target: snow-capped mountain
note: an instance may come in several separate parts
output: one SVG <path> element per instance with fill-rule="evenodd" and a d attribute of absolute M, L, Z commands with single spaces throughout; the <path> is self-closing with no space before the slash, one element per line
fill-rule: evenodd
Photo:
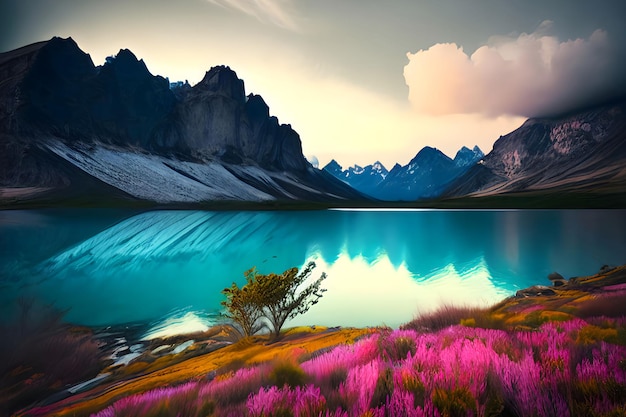
<path fill-rule="evenodd" d="M 457 152 L 454 160 L 450 158 L 435 148 L 425 147 L 405 166 L 397 164 L 388 172 L 379 161 L 364 168 L 356 166 L 344 170 L 336 161 L 332 161 L 323 169 L 361 192 L 381 200 L 390 201 L 411 201 L 436 198 L 442 193 L 448 184 L 457 178 L 479 161 L 484 155 L 476 145 L 472 150 L 464 147 Z"/>
<path fill-rule="evenodd" d="M 444 191 L 448 184 L 461 175 L 471 166 L 480 160 L 483 155 L 478 146 L 472 151 L 465 147 L 459 150 L 454 160 L 450 158 L 437 149 L 430 147 L 424 147 L 406 166 L 393 168 L 383 183 L 379 186 L 375 197 L 384 200 L 414 201 L 437 198 Z"/>
<path fill-rule="evenodd" d="M 478 146 L 474 146 L 471 150 L 464 146 L 456 153 L 454 160 L 455 165 L 460 168 L 467 167 L 475 165 L 477 161 L 481 160 L 484 156 L 484 154 Z"/>
<path fill-rule="evenodd" d="M 373 164 L 368 165 L 364 167 L 357 165 L 350 167 L 344 170 L 333 158 L 323 169 L 349 185 L 360 192 L 371 196 L 375 194 L 377 188 L 386 178 L 389 172 L 381 162 L 377 161 Z"/>
<path fill-rule="evenodd" d="M 215 66 L 193 87 L 187 84 L 172 89 L 165 78 L 151 74 L 142 60 L 138 60 L 131 51 L 124 49 L 100 66 L 95 66 L 89 55 L 80 50 L 72 39 L 53 39 L 0 54 L 0 205 L 31 198 L 55 203 L 70 198 L 109 200 L 143 200 L 159 203 L 178 203 L 228 201 L 328 201 L 363 200 L 363 196 L 328 174 L 312 167 L 304 158 L 298 132 L 269 114 L 269 107 L 260 95 L 245 95 L 244 83 L 229 67 Z"/>

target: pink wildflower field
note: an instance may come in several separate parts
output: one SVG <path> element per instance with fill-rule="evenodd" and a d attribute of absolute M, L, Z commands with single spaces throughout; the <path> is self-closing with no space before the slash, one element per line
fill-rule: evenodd
<path fill-rule="evenodd" d="M 568 321 L 547 323 L 534 330 L 496 330 L 454 325 L 433 333 L 422 333 L 412 330 L 382 330 L 353 344 L 338 346 L 331 350 L 309 355 L 301 362 L 295 360 L 288 364 L 265 363 L 222 375 L 210 381 L 206 379 L 126 397 L 97 413 L 95 417 L 132 416 L 250 416 L 256 417 L 287 416 L 301 417 L 324 416 L 559 416 L 626 416 L 626 347 L 623 342 L 626 326 L 625 318 L 602 318 L 593 323 L 576 318 Z M 603 327 L 611 326 L 612 332 L 603 331 Z"/>

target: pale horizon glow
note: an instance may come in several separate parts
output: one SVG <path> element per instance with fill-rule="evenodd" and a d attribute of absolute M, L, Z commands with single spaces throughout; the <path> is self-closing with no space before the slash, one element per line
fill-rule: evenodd
<path fill-rule="evenodd" d="M 237 66 L 229 65 L 244 82 L 246 93 L 260 94 L 270 107 L 270 114 L 277 116 L 280 123 L 291 125 L 300 134 L 304 155 L 317 157 L 321 169 L 334 158 L 345 168 L 356 164 L 363 166 L 379 161 L 390 170 L 396 162 L 405 165 L 425 146 L 435 147 L 452 158 L 463 145 L 471 148 L 477 144 L 486 154 L 491 150 L 495 140 L 519 127 L 527 118 L 518 116 L 506 116 L 488 117 L 477 114 L 432 115 L 416 113 L 410 107 L 409 103 L 403 103 L 344 80 L 324 75 L 310 70 L 307 65 L 278 60 L 273 68 L 265 69 L 256 63 L 262 58 L 250 55 Z M 169 77 L 170 81 L 187 80 L 193 86 L 204 77 L 204 71 L 195 77 Z M 137 59 L 143 59 L 153 74 L 165 75 L 152 70 L 151 59 L 137 54 Z M 91 53 L 95 65 L 101 64 L 106 56 L 100 60 Z M 285 75 L 278 79 L 273 75 L 278 68 Z"/>
<path fill-rule="evenodd" d="M 566 0 L 518 5 L 515 0 L 476 3 L 448 0 L 425 2 L 398 0 L 393 7 L 383 3 L 348 0 L 340 2 L 306 2 L 302 0 L 202 0 L 174 3 L 164 0 L 137 0 L 132 2 L 85 0 L 78 4 L 72 0 L 15 2 L 0 0 L 0 51 L 7 51 L 56 36 L 72 37 L 98 66 L 121 49 L 130 49 L 153 73 L 177 81 L 199 82 L 210 68 L 219 64 L 231 67 L 244 80 L 247 93 L 261 94 L 280 123 L 289 124 L 300 134 L 304 155 L 317 158 L 321 168 L 334 158 L 345 168 L 357 164 L 362 166 L 380 161 L 390 170 L 395 163 L 406 164 L 425 146 L 435 147 L 451 157 L 463 146 L 478 146 L 487 154 L 498 138 L 518 128 L 527 117 L 554 114 L 626 93 L 626 34 L 623 30 L 626 2 L 619 0 L 600 0 L 578 5 L 575 11 Z"/>

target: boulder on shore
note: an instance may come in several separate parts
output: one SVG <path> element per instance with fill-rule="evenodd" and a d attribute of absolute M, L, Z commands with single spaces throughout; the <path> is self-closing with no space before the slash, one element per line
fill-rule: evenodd
<path fill-rule="evenodd" d="M 552 296 L 556 294 L 555 291 L 546 286 L 540 285 L 536 285 L 526 289 L 518 290 L 516 293 L 516 298 L 534 297 L 543 296 Z"/>
<path fill-rule="evenodd" d="M 562 286 L 567 284 L 567 280 L 560 274 L 557 272 L 553 272 L 548 275 L 548 279 L 552 282 L 554 287 L 557 287 Z"/>

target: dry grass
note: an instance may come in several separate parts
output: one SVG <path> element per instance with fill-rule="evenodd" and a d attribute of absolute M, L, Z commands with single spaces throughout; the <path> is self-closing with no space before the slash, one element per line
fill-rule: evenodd
<path fill-rule="evenodd" d="M 476 307 L 444 305 L 433 311 L 419 316 L 413 320 L 401 326 L 401 329 L 421 331 L 437 331 L 449 327 L 449 326 L 462 324 L 467 326 L 485 328 L 500 329 L 504 328 L 504 321 L 498 316 L 492 314 L 491 309 Z"/>
<path fill-rule="evenodd" d="M 336 331 L 312 333 L 307 337 L 303 337 L 289 343 L 283 342 L 266 345 L 266 338 L 259 336 L 245 339 L 235 344 L 204 355 L 195 357 L 182 362 L 124 382 L 118 382 L 113 385 L 105 385 L 99 386 L 78 396 L 69 398 L 55 405 L 55 409 L 48 412 L 48 416 L 62 416 L 85 415 L 103 409 L 115 401 L 130 394 L 144 392 L 155 388 L 179 384 L 184 381 L 206 378 L 211 372 L 219 372 L 222 368 L 227 369 L 233 363 L 237 363 L 240 367 L 275 361 L 281 358 L 291 359 L 298 355 L 312 352 L 346 343 L 351 343 L 364 336 L 372 333 L 371 329 L 341 329 Z"/>
<path fill-rule="evenodd" d="M 590 298 L 580 303 L 576 312 L 577 316 L 582 318 L 597 317 L 603 316 L 608 317 L 619 317 L 626 316 L 626 293 L 612 295 L 603 295 Z"/>

